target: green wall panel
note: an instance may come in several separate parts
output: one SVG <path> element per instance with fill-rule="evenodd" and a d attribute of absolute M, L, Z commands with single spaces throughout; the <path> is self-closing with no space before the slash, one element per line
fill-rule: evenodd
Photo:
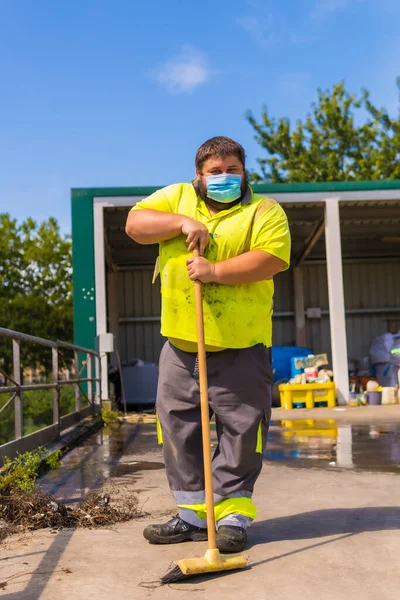
<path fill-rule="evenodd" d="M 93 197 L 90 193 L 75 195 L 73 190 L 71 203 L 72 209 L 72 244 L 73 280 L 74 331 L 74 343 L 90 349 L 95 349 L 96 325 L 95 284 L 94 243 Z"/>

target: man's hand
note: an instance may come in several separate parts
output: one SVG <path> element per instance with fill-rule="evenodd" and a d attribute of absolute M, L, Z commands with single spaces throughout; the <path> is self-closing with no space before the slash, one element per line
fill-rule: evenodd
<path fill-rule="evenodd" d="M 183 217 L 183 220 L 181 230 L 184 235 L 187 235 L 186 243 L 188 244 L 188 252 L 193 252 L 197 246 L 201 255 L 203 255 L 206 247 L 209 241 L 209 232 L 206 226 L 194 219 L 187 217 Z"/>
<path fill-rule="evenodd" d="M 197 280 L 203 283 L 209 283 L 215 280 L 215 265 L 203 257 L 196 258 L 189 258 L 186 262 L 189 275 L 190 279 L 194 281 Z"/>
<path fill-rule="evenodd" d="M 208 283 L 212 282 L 224 285 L 240 285 L 272 279 L 276 274 L 280 272 L 285 265 L 284 261 L 262 250 L 253 250 L 217 263 L 211 263 L 203 257 L 195 258 L 191 258 L 186 261 L 189 275 L 191 280 L 198 280 L 204 283 Z"/>
<path fill-rule="evenodd" d="M 143 209 L 129 212 L 126 227 L 126 234 L 140 244 L 151 244 L 160 243 L 174 238 L 182 234 L 187 236 L 188 251 L 193 252 L 196 247 L 199 247 L 200 254 L 203 254 L 208 243 L 209 239 L 209 233 L 207 227 L 198 221 L 181 214 L 163 212 L 151 209 Z"/>

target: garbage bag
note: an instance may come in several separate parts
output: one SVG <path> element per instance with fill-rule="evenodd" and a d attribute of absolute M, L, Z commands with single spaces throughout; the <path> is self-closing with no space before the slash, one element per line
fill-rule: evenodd
<path fill-rule="evenodd" d="M 374 339 L 371 345 L 370 349 L 370 353 L 371 363 L 374 365 L 381 363 L 386 363 L 390 362 L 391 358 L 391 350 L 393 346 L 393 340 L 394 336 L 390 333 L 386 333 Z"/>

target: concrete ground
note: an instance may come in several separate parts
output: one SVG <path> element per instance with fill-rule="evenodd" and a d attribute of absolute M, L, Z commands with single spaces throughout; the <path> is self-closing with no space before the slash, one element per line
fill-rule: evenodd
<path fill-rule="evenodd" d="M 358 407 L 338 406 L 335 408 L 329 408 L 321 407 L 310 409 L 301 408 L 301 409 L 286 410 L 281 408 L 274 408 L 272 411 L 272 420 L 276 421 L 285 420 L 318 419 L 316 420 L 333 419 L 339 422 L 345 422 L 353 424 L 370 424 L 378 422 L 381 423 L 387 422 L 396 423 L 400 422 L 400 404 L 393 405 L 365 406 Z"/>
<path fill-rule="evenodd" d="M 175 514 L 175 507 L 167 486 L 163 468 L 154 469 L 162 460 L 162 454 L 155 441 L 154 425 L 145 419 L 138 429 L 137 436 L 121 458 L 124 463 L 141 462 L 144 470 L 122 476 L 115 481 L 129 493 L 137 493 L 144 515 L 130 522 L 106 529 L 49 531 L 45 530 L 9 537 L 4 541 L 0 550 L 0 596 L 12 600 L 136 599 L 152 598 L 166 600 L 189 597 L 192 592 L 198 600 L 266 599 L 283 600 L 340 600 L 350 598 L 368 600 L 398 600 L 400 592 L 400 475 L 394 474 L 291 468 L 275 464 L 266 464 L 259 479 L 254 497 L 258 508 L 258 516 L 249 533 L 249 547 L 244 553 L 250 564 L 246 570 L 187 579 L 184 583 L 160 587 L 158 581 L 179 558 L 203 556 L 207 543 L 200 542 L 166 546 L 149 545 L 142 536 L 142 530 L 149 523 L 163 521 Z M 146 463 L 152 463 L 153 470 L 146 470 Z M 317 409 L 319 418 L 327 418 Z"/>

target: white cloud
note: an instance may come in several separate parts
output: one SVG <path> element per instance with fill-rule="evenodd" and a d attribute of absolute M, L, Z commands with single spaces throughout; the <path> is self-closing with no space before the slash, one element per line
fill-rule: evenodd
<path fill-rule="evenodd" d="M 345 8 L 348 4 L 348 0 L 318 0 L 314 8 L 314 12 L 316 15 L 320 14 L 321 16 L 333 13 L 343 8 Z"/>
<path fill-rule="evenodd" d="M 303 15 L 296 20 L 290 20 L 283 14 L 279 0 L 269 0 L 267 8 L 264 2 L 253 1 L 247 0 L 247 6 L 252 10 L 251 14 L 241 16 L 236 19 L 236 23 L 247 32 L 257 44 L 265 49 L 279 44 L 292 45 L 308 44 L 316 41 L 320 36 L 320 29 L 321 21 L 325 21 L 339 12 L 373 0 L 308 0 L 310 7 L 309 11 L 304 11 Z M 399 2 L 399 0 L 379 0 L 384 3 Z"/>
<path fill-rule="evenodd" d="M 248 33 L 263 47 L 267 47 L 280 43 L 281 37 L 279 30 L 274 21 L 272 15 L 267 16 L 242 16 L 237 19 L 237 23 Z"/>
<path fill-rule="evenodd" d="M 339 11 L 347 8 L 357 3 L 365 2 L 365 0 L 317 0 L 311 13 L 311 17 L 315 19 L 325 19 Z"/>
<path fill-rule="evenodd" d="M 186 45 L 182 47 L 180 54 L 169 59 L 158 68 L 153 71 L 152 76 L 159 84 L 165 86 L 171 94 L 188 93 L 193 91 L 201 85 L 207 83 L 214 72 L 209 68 L 205 54 L 190 45 Z"/>
<path fill-rule="evenodd" d="M 301 44 L 313 41 L 313 36 L 308 32 L 298 32 L 298 28 L 291 28 L 288 23 L 278 15 L 270 12 L 267 15 L 265 9 L 260 9 L 259 14 L 248 15 L 237 18 L 236 23 L 246 31 L 258 45 L 264 48 L 268 48 L 280 44 Z"/>

